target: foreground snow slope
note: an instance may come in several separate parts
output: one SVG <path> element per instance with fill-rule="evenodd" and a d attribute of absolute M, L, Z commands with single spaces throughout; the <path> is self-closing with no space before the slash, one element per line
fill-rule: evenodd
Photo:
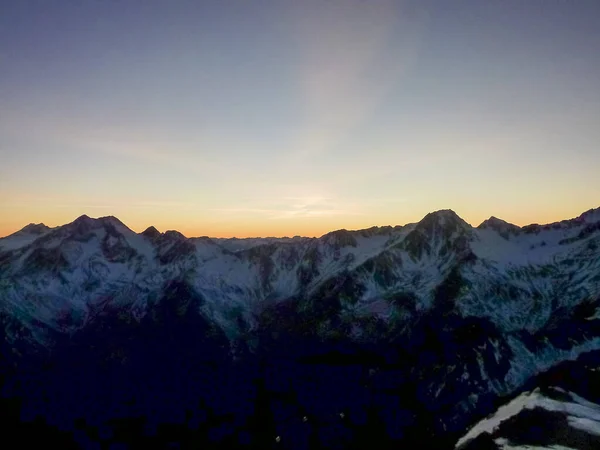
<path fill-rule="evenodd" d="M 600 405 L 590 402 L 576 394 L 554 386 L 542 393 L 539 388 L 522 394 L 498 409 L 496 413 L 476 424 L 456 443 L 456 448 L 461 449 L 481 448 L 484 439 L 494 442 L 497 449 L 517 449 L 534 448 L 545 449 L 568 448 L 597 448 L 600 443 Z M 540 445 L 531 446 L 536 440 Z M 524 444 L 519 446 L 518 441 Z M 566 447 L 571 444 L 575 447 Z"/>

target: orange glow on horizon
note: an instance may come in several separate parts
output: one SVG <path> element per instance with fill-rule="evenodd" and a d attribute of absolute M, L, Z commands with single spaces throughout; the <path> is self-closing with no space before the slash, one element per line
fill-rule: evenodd
<path fill-rule="evenodd" d="M 430 212 L 450 208 L 474 227 L 492 215 L 519 226 L 570 219 L 600 205 L 600 141 L 597 43 L 600 29 L 592 19 L 595 7 L 549 2 L 543 9 L 524 1 L 519 8 L 499 2 L 474 2 L 449 8 L 431 8 L 427 2 L 332 0 L 285 2 L 240 2 L 240 8 L 224 8 L 221 2 L 174 2 L 138 11 L 123 10 L 121 2 L 95 2 L 92 8 L 72 8 L 64 1 L 49 9 L 24 2 L 7 2 L 0 21 L 2 111 L 0 127 L 0 235 L 8 235 L 33 222 L 59 227 L 86 213 L 89 217 L 115 216 L 137 233 L 152 225 L 162 232 L 173 228 L 188 236 L 239 237 L 321 236 L 337 229 L 353 230 L 417 222 Z M 78 27 L 54 26 L 55 20 L 73 23 Z M 502 26 L 484 27 L 501 17 Z"/>
<path fill-rule="evenodd" d="M 319 237 L 329 232 L 341 229 L 355 230 L 366 229 L 374 226 L 403 225 L 420 221 L 429 212 L 445 208 L 436 208 L 426 212 L 410 213 L 406 211 L 396 214 L 388 213 L 370 217 L 349 217 L 339 216 L 334 218 L 291 218 L 284 220 L 269 220 L 261 219 L 245 220 L 233 217 L 228 220 L 221 218 L 217 221 L 202 220 L 197 217 L 191 217 L 186 221 L 184 217 L 172 218 L 157 216 L 154 221 L 146 214 L 140 217 L 130 214 L 91 214 L 87 212 L 79 214 L 36 214 L 30 211 L 2 217 L 0 224 L 0 237 L 5 237 L 21 229 L 29 223 L 43 223 L 51 227 L 61 226 L 71 222 L 81 215 L 86 214 L 93 218 L 113 215 L 135 232 L 140 233 L 150 226 L 156 227 L 159 231 L 176 230 L 188 237 L 197 237 L 206 236 L 217 238 L 297 237 Z M 462 215 L 460 210 L 452 208 L 463 220 L 475 227 L 492 215 L 501 219 L 519 226 L 525 226 L 533 223 L 544 224 L 575 218 L 586 211 L 600 205 L 589 205 L 588 207 L 568 208 L 553 211 L 542 209 L 528 213 L 524 211 L 514 211 L 512 218 L 500 211 L 485 214 L 469 211 Z"/>

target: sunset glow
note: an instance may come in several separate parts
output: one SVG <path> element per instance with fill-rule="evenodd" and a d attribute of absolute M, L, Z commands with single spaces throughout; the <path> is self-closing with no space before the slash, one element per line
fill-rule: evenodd
<path fill-rule="evenodd" d="M 600 104 L 598 44 L 600 40 L 600 15 L 597 2 L 464 2 L 451 6 L 444 2 L 356 1 L 292 2 L 77 2 L 7 2 L 0 14 L 0 237 L 11 233 L 32 222 L 56 227 L 84 214 L 94 217 L 113 215 L 137 232 L 153 225 L 160 230 L 176 229 L 188 236 L 318 236 L 338 228 L 355 229 L 415 222 L 431 211 L 450 208 L 474 226 L 492 215 L 516 224 L 545 223 L 572 217 L 600 204 Z"/>

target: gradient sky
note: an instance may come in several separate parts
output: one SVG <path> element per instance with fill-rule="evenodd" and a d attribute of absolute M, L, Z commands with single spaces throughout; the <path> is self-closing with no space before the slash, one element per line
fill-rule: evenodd
<path fill-rule="evenodd" d="M 0 237 L 35 221 L 58 226 L 85 214 L 93 217 L 115 215 L 137 232 L 152 224 L 162 231 L 174 228 L 189 236 L 245 236 L 321 235 L 330 230 L 416 222 L 432 210 L 451 208 L 473 226 L 492 215 L 520 225 L 570 218 L 600 204 L 600 1 L 498 0 L 414 1 L 314 0 L 235 1 L 18 0 L 0 2 Z"/>

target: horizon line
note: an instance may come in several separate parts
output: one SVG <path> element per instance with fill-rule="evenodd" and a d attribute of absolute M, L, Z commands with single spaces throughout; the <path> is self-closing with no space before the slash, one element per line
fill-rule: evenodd
<path fill-rule="evenodd" d="M 600 210 L 600 205 L 582 212 L 578 216 L 547 223 L 538 223 L 536 222 L 521 226 L 504 220 L 498 217 L 493 215 L 486 219 L 476 226 L 464 220 L 460 215 L 450 208 L 439 209 L 428 213 L 419 220 L 415 222 L 409 222 L 402 224 L 373 225 L 365 228 L 352 229 L 342 228 L 331 230 L 319 236 L 315 235 L 311 236 L 298 234 L 291 236 L 286 235 L 282 236 L 255 236 L 241 237 L 235 236 L 221 237 L 205 235 L 193 236 L 187 236 L 175 229 L 168 229 L 163 232 L 158 231 L 162 234 L 170 231 L 174 231 L 180 233 L 187 239 L 198 239 L 203 238 L 216 239 L 237 239 L 241 240 L 252 239 L 293 239 L 297 238 L 306 239 L 318 239 L 331 233 L 339 231 L 358 232 L 368 230 L 374 228 L 382 228 L 389 227 L 394 228 L 399 227 L 403 227 L 420 222 L 429 215 L 446 211 L 450 211 L 466 223 L 473 228 L 477 228 L 487 220 L 494 218 L 504 221 L 521 229 L 531 226 L 545 226 L 577 219 L 582 216 L 593 211 Z M 9 234 L 0 237 L 2 239 L 9 237 L 32 225 L 42 225 L 50 229 L 57 229 L 75 222 L 79 219 L 86 218 L 93 220 L 112 218 L 118 221 L 131 231 L 137 234 L 141 234 L 150 228 L 158 229 L 152 225 L 147 226 L 141 231 L 137 231 L 131 228 L 115 216 L 110 215 L 97 217 L 92 217 L 84 213 L 80 215 L 73 221 L 51 227 L 46 225 L 42 222 L 36 223 L 32 222 Z"/>

